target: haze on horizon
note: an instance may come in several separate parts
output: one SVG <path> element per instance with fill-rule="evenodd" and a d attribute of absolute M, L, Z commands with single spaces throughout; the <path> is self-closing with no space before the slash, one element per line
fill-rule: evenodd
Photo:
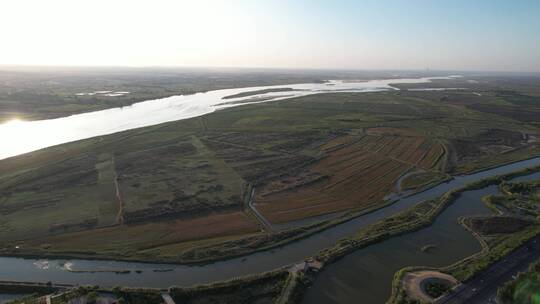
<path fill-rule="evenodd" d="M 2 44 L 0 48 L 0 65 L 131 66 L 182 66 L 293 68 L 403 69 L 427 69 L 540 72 L 540 1 L 531 0 L 515 1 L 489 0 L 467 1 L 390 0 L 386 1 L 366 0 L 361 1 L 347 0 L 328 1 L 318 0 L 184 0 L 180 1 L 166 0 L 142 1 L 135 0 L 95 1 L 71 0 L 7 0 L 0 3 L 0 33 Z"/>

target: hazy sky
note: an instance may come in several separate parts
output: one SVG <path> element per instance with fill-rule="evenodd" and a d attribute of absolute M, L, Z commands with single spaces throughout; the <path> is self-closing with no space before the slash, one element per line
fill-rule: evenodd
<path fill-rule="evenodd" d="M 429 0 L 349 0 L 191 0 L 145 0 L 0 0 L 0 64 L 155 66 L 202 66 L 379 69 L 448 69 L 540 71 L 540 0 L 455 0 L 449 1 Z"/>

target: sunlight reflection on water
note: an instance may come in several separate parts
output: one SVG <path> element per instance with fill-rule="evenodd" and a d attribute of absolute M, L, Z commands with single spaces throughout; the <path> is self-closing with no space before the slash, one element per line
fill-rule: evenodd
<path fill-rule="evenodd" d="M 362 82 L 348 82 L 333 80 L 326 83 L 315 83 L 256 87 L 218 90 L 190 95 L 181 95 L 141 102 L 125 107 L 86 113 L 53 119 L 34 121 L 24 121 L 15 119 L 0 125 L 0 140 L 3 144 L 0 153 L 0 159 L 6 158 L 48 147 L 74 141 L 162 123 L 195 117 L 210 113 L 216 110 L 245 104 L 266 102 L 321 93 L 342 92 L 372 92 L 392 90 L 399 90 L 390 84 L 403 83 L 427 83 L 435 79 L 448 79 L 459 76 L 410 78 L 366 81 Z M 268 89 L 285 88 L 293 89 L 292 91 L 263 93 L 245 97 L 232 98 L 224 100 L 223 97 L 242 93 Z"/>

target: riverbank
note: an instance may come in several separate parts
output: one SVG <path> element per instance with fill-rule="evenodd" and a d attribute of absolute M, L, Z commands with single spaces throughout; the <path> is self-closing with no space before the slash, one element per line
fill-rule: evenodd
<path fill-rule="evenodd" d="M 64 254 L 56 254 L 45 251 L 28 252 L 30 249 L 25 249 L 27 252 L 20 250 L 13 252 L 0 251 L 1 256 L 8 257 L 31 259 L 57 259 L 61 260 L 78 259 L 101 261 L 134 262 L 148 264 L 154 264 L 158 263 L 174 265 L 188 265 L 199 266 L 235 258 L 241 258 L 256 253 L 278 248 L 303 239 L 323 231 L 340 225 L 365 215 L 378 211 L 394 204 L 397 200 L 385 202 L 363 210 L 355 211 L 350 211 L 340 217 L 319 222 L 307 226 L 280 231 L 269 234 L 263 234 L 223 243 L 206 248 L 202 247 L 195 250 L 212 250 L 212 256 L 200 259 L 188 259 L 184 260 L 170 259 L 157 259 L 151 256 L 147 259 L 131 258 L 120 258 L 117 256 L 110 256 L 106 255 L 78 253 Z M 137 269 L 124 269 L 131 271 L 135 272 Z M 109 272 L 118 272 L 118 270 L 112 271 Z M 93 272 L 89 270 L 85 272 Z"/>
<path fill-rule="evenodd" d="M 142 304 L 162 304 L 166 297 L 177 303 L 189 304 L 208 303 L 251 303 L 259 301 L 269 303 L 282 296 L 282 291 L 289 282 L 295 279 L 287 269 L 282 268 L 260 274 L 233 279 L 226 281 L 186 288 L 178 287 L 171 287 L 167 289 L 149 288 L 129 288 L 123 287 L 105 288 L 98 286 L 79 286 L 63 285 L 59 286 L 48 283 L 0 282 L 0 293 L 25 295 L 8 303 L 13 304 L 36 303 L 41 301 L 60 304 L 69 301 L 77 301 L 92 298 L 107 298 L 119 303 Z M 287 295 L 284 303 L 290 303 Z"/>

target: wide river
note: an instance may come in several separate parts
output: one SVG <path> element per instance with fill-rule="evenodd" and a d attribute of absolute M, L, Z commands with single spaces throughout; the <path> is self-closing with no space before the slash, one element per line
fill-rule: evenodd
<path fill-rule="evenodd" d="M 458 76 L 449 77 L 409 78 L 381 80 L 374 80 L 362 82 L 347 82 L 335 80 L 324 83 L 314 83 L 216 90 L 189 95 L 181 95 L 135 103 L 130 106 L 80 114 L 54 119 L 31 121 L 13 120 L 0 125 L 0 142 L 6 143 L 0 150 L 0 159 L 6 158 L 48 147 L 74 141 L 162 123 L 195 117 L 210 113 L 220 109 L 252 103 L 268 102 L 290 98 L 315 94 L 337 92 L 372 92 L 392 90 L 398 90 L 390 84 L 407 83 L 428 83 L 436 79 L 447 79 Z M 225 97 L 237 94 L 277 88 L 288 88 L 293 90 L 281 92 L 270 92 L 252 95 L 248 97 L 242 97 L 223 99 Z"/>

